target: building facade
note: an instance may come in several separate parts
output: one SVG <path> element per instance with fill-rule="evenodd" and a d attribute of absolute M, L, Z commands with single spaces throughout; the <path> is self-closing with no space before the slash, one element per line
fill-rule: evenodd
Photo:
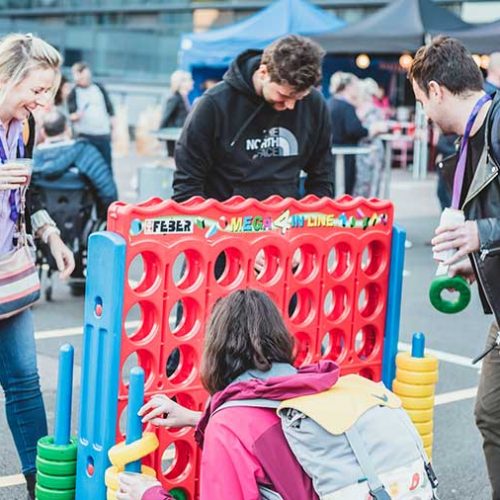
<path fill-rule="evenodd" d="M 233 23 L 255 12 L 269 4 L 271 0 L 220 0 L 216 1 L 160 0 L 0 0 L 0 33 L 31 32 L 43 37 L 57 47 L 64 55 L 66 69 L 76 61 L 83 60 L 89 62 L 96 75 L 107 80 L 133 83 L 150 84 L 167 82 L 169 74 L 176 68 L 180 37 L 182 33 L 205 30 Z M 370 13 L 385 4 L 387 0 L 316 0 L 316 4 L 351 23 Z M 451 3 L 447 0 L 447 4 L 456 11 L 460 11 L 460 2 Z"/>

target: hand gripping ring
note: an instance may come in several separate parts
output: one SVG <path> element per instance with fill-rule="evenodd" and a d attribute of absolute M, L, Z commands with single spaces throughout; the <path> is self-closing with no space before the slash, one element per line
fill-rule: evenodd
<path fill-rule="evenodd" d="M 462 276 L 449 277 L 445 275 L 434 278 L 429 289 L 429 299 L 434 308 L 442 313 L 451 314 L 457 313 L 465 309 L 469 303 L 471 298 L 471 291 L 468 283 Z M 442 299 L 441 295 L 444 289 L 453 289 L 459 293 L 458 299 L 454 301 L 447 301 Z"/>
<path fill-rule="evenodd" d="M 112 490 L 118 491 L 119 485 L 118 474 L 123 471 L 115 466 L 110 466 L 105 472 L 105 485 Z M 156 478 L 156 472 L 153 468 L 142 465 L 141 468 L 141 473 L 144 475 Z"/>

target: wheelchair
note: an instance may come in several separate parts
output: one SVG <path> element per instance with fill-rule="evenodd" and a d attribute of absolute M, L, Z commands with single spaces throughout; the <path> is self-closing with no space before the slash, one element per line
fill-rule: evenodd
<path fill-rule="evenodd" d="M 43 207 L 55 222 L 61 233 L 61 239 L 73 251 L 75 262 L 75 268 L 68 281 L 70 292 L 72 296 L 80 296 L 84 294 L 85 288 L 87 257 L 87 243 L 89 235 L 94 232 L 104 230 L 107 222 L 97 217 L 96 198 L 92 189 L 78 174 L 74 174 L 79 176 L 78 182 L 74 182 L 70 189 L 67 182 L 64 182 L 65 186 L 58 187 L 57 179 L 47 183 L 36 186 L 37 192 Z M 54 274 L 57 269 L 56 263 L 50 252 L 47 244 L 37 240 L 37 263 L 44 296 L 47 301 L 52 301 L 54 284 Z"/>

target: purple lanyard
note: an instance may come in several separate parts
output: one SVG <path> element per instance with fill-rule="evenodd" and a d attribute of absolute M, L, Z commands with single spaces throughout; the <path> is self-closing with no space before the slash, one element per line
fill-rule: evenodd
<path fill-rule="evenodd" d="M 17 189 L 11 190 L 9 195 L 10 213 L 10 219 L 15 223 L 17 221 L 19 214 L 17 207 L 16 200 L 16 195 Z M 22 139 L 22 135 L 19 135 L 17 148 L 19 154 L 21 158 L 24 158 L 25 150 L 24 144 Z M 3 143 L 0 139 L 0 158 L 2 163 L 7 163 L 8 159 L 4 149 Z"/>
<path fill-rule="evenodd" d="M 464 134 L 460 145 L 459 156 L 454 176 L 453 187 L 453 194 L 451 207 L 457 209 L 459 208 L 462 189 L 463 185 L 467 156 L 468 143 L 471 130 L 479 112 L 486 102 L 492 99 L 491 95 L 486 94 L 479 99 L 476 103 L 467 121 Z"/>

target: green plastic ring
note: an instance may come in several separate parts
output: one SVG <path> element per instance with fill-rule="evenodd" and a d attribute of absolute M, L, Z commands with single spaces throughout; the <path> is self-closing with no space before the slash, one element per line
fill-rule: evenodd
<path fill-rule="evenodd" d="M 76 475 L 70 476 L 58 476 L 48 475 L 38 471 L 36 477 L 36 483 L 45 488 L 57 490 L 66 490 L 75 489 L 76 483 Z"/>
<path fill-rule="evenodd" d="M 37 456 L 36 459 L 36 466 L 37 470 L 47 475 L 52 476 L 72 476 L 76 474 L 76 461 L 50 461 Z"/>
<path fill-rule="evenodd" d="M 187 496 L 184 490 L 180 488 L 176 488 L 169 491 L 170 495 L 176 500 L 187 500 Z"/>
<path fill-rule="evenodd" d="M 46 436 L 41 438 L 40 438 L 37 444 L 37 455 L 42 458 L 51 461 L 72 461 L 76 460 L 77 452 L 77 438 L 72 436 L 68 445 L 54 445 L 54 436 Z"/>
<path fill-rule="evenodd" d="M 76 492 L 76 489 L 66 490 L 56 490 L 42 487 L 38 483 L 36 486 L 35 492 L 37 500 L 74 500 Z"/>
<path fill-rule="evenodd" d="M 442 313 L 451 314 L 457 313 L 465 309 L 469 304 L 471 297 L 470 287 L 467 281 L 461 276 L 449 277 L 445 275 L 434 278 L 429 289 L 429 299 L 434 308 Z M 458 299 L 454 301 L 447 301 L 442 299 L 441 294 L 444 289 L 453 289 L 459 293 Z"/>

